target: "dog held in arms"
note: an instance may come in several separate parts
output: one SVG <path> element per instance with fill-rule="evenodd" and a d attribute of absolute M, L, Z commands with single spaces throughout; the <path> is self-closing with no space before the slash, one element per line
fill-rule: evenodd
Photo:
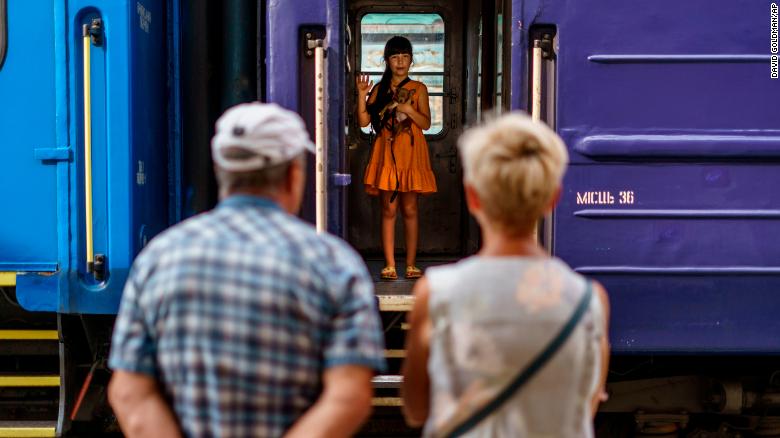
<path fill-rule="evenodd" d="M 393 124 L 393 137 L 396 137 L 400 132 L 404 131 L 408 132 L 413 142 L 413 137 L 411 131 L 411 121 L 406 114 L 394 111 L 398 104 L 406 103 L 410 101 L 415 93 L 416 90 L 409 90 L 402 87 L 397 89 L 393 96 L 393 98 L 379 113 L 380 120 L 384 120 L 386 111 L 393 111 L 396 123 Z"/>

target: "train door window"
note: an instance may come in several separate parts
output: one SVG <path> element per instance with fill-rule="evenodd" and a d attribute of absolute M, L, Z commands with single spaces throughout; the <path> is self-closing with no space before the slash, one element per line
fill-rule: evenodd
<path fill-rule="evenodd" d="M 482 120 L 484 111 L 498 114 L 508 108 L 508 102 L 504 97 L 504 90 L 505 84 L 503 76 L 505 69 L 505 61 L 508 61 L 507 51 L 509 47 L 504 44 L 507 23 L 504 22 L 504 12 L 507 7 L 503 0 L 493 2 L 487 1 L 482 4 L 482 12 L 479 24 L 479 38 L 477 62 L 478 79 L 477 84 L 477 121 Z"/>
<path fill-rule="evenodd" d="M 375 84 L 379 82 L 385 69 L 383 53 L 386 40 L 395 35 L 405 35 L 413 42 L 414 56 L 409 76 L 413 80 L 423 82 L 428 88 L 431 113 L 431 127 L 423 132 L 427 135 L 440 134 L 444 128 L 444 70 L 445 32 L 443 18 L 438 14 L 410 13 L 369 13 L 362 17 L 360 25 L 361 38 L 360 71 L 364 74 L 368 74 Z M 370 132 L 370 128 L 361 128 L 366 135 Z"/>

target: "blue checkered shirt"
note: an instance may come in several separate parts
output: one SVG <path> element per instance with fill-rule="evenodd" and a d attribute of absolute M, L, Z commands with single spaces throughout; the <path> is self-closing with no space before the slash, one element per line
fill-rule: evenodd
<path fill-rule="evenodd" d="M 279 209 L 267 199 L 249 196 L 232 196 L 220 203 L 216 209 L 183 222 L 154 239 L 136 260 L 125 288 L 114 331 L 109 364 L 110 368 L 151 375 L 160 381 L 187 436 L 277 437 L 282 435 L 319 397 L 324 368 L 342 365 L 360 365 L 382 372 L 385 367 L 383 338 L 371 280 L 360 257 L 344 242 L 332 236 L 317 235 L 311 226 Z"/>

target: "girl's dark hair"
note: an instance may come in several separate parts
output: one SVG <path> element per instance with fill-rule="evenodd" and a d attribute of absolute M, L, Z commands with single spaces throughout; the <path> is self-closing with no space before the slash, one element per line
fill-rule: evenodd
<path fill-rule="evenodd" d="M 411 42 L 407 38 L 400 36 L 394 36 L 388 40 L 385 46 L 383 56 L 386 66 L 385 70 L 381 79 L 376 86 L 377 90 L 377 94 L 374 102 L 367 107 L 375 132 L 379 132 L 381 126 L 381 122 L 378 118 L 378 113 L 389 103 L 392 98 L 392 94 L 390 91 L 390 87 L 392 76 L 392 72 L 389 61 L 390 56 L 401 54 L 408 54 L 413 57 L 413 51 Z"/>

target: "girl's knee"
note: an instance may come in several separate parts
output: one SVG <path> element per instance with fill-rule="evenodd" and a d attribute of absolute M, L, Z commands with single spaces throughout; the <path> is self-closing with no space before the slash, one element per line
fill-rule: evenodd
<path fill-rule="evenodd" d="M 416 202 L 404 202 L 401 206 L 402 215 L 406 219 L 413 219 L 417 217 L 418 213 L 418 208 Z"/>
<path fill-rule="evenodd" d="M 392 219 L 396 217 L 397 211 L 396 207 L 397 203 L 387 203 L 382 205 L 382 216 L 385 218 Z"/>

